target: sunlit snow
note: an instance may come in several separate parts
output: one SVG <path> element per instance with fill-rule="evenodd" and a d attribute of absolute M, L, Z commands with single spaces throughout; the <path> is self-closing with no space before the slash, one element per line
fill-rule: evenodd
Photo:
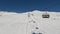
<path fill-rule="evenodd" d="M 60 12 L 47 12 L 50 16 L 49 18 L 42 18 L 42 16 L 45 12 L 46 13 L 46 11 L 41 11 L 35 10 L 35 11 L 23 13 L 19 13 L 11 12 L 0 12 L 0 34 L 34 34 L 32 33 L 40 34 L 38 33 L 45 34 L 60 34 Z"/>

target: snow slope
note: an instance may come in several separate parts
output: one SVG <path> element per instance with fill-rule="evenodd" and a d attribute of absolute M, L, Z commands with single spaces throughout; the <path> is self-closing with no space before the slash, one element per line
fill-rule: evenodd
<path fill-rule="evenodd" d="M 44 12 L 36 10 L 35 11 L 23 13 L 19 13 L 5 12 L 0 12 L 0 34 L 30 34 L 34 33 L 39 34 L 39 33 L 44 34 L 60 34 L 60 12 L 47 12 L 49 15 L 50 15 L 50 18 L 42 18 L 42 15 L 45 13 L 47 13 L 45 12 Z"/>

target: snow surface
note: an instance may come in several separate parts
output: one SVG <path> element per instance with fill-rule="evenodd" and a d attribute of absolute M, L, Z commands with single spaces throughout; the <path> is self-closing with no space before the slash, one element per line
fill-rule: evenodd
<path fill-rule="evenodd" d="M 50 15 L 50 18 L 42 18 L 42 15 L 45 13 L 47 13 L 45 12 L 44 12 L 36 10 L 35 11 L 23 13 L 19 13 L 7 12 L 0 12 L 0 34 L 32 34 L 34 32 L 38 34 L 38 33 L 47 34 L 60 34 L 60 12 L 47 12 L 49 15 Z M 38 27 L 38 29 L 35 28 Z"/>

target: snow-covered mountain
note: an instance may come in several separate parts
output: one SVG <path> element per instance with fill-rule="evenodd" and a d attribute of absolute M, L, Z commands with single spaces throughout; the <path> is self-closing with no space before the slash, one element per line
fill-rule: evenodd
<path fill-rule="evenodd" d="M 7 12 L 0 12 L 0 34 L 60 34 L 60 12 L 47 12 L 46 14 L 46 11 L 41 11 L 35 10 L 31 12 L 21 13 Z"/>

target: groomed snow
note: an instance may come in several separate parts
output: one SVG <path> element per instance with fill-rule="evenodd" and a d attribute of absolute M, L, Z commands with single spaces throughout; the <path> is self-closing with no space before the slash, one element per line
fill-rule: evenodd
<path fill-rule="evenodd" d="M 31 12 L 22 13 L 8 12 L 0 12 L 0 34 L 32 34 L 34 32 L 38 34 L 38 33 L 47 34 L 60 34 L 60 12 L 47 12 L 49 14 L 50 16 L 50 18 L 42 18 L 42 16 L 45 12 L 46 13 L 46 11 L 44 12 L 45 11 L 41 11 L 35 10 Z M 38 27 L 38 29 L 35 28 Z"/>

